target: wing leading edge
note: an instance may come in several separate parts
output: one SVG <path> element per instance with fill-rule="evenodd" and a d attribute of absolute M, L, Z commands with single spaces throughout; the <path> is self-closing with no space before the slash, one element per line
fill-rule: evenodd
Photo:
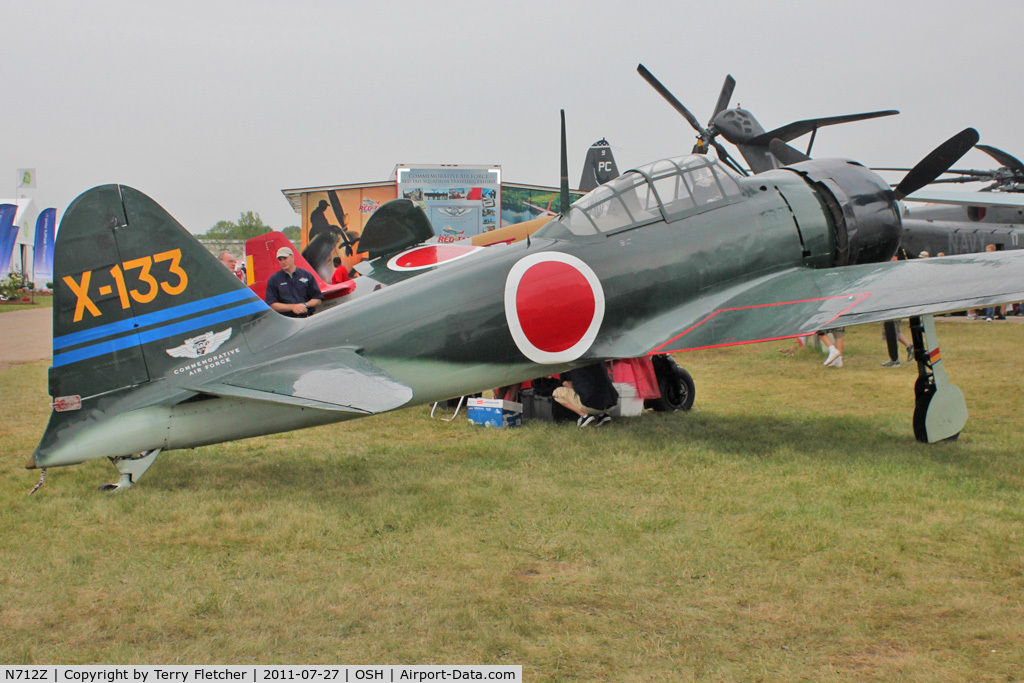
<path fill-rule="evenodd" d="M 798 268 L 728 288 L 685 304 L 594 351 L 600 355 L 665 353 L 776 340 L 809 334 L 817 330 L 968 309 L 1024 300 L 1024 250 L 963 255 L 814 270 Z"/>

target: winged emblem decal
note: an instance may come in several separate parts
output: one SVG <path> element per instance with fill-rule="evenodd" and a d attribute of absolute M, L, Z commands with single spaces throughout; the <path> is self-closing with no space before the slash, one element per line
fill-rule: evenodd
<path fill-rule="evenodd" d="M 179 358 L 196 358 L 214 352 L 231 337 L 233 328 L 228 328 L 219 332 L 209 331 L 201 335 L 187 339 L 182 345 L 165 350 L 168 355 Z"/>
<path fill-rule="evenodd" d="M 460 217 L 471 211 L 471 207 L 442 207 L 438 209 L 441 213 L 453 218 Z"/>

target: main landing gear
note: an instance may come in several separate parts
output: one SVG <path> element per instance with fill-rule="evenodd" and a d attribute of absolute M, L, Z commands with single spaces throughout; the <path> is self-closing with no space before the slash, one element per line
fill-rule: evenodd
<path fill-rule="evenodd" d="M 673 411 L 678 410 L 687 411 L 691 409 L 695 398 L 695 384 L 689 372 L 680 366 L 669 355 L 656 355 L 651 358 L 661 397 L 645 401 L 645 407 L 650 407 L 657 411 Z"/>
<path fill-rule="evenodd" d="M 110 457 L 111 462 L 115 465 L 120 473 L 120 480 L 116 483 L 103 484 L 99 487 L 99 491 L 112 492 L 127 489 L 137 482 L 153 463 L 162 449 L 158 448 L 146 451 L 138 455 Z"/>
<path fill-rule="evenodd" d="M 913 418 L 914 437 L 920 442 L 929 443 L 956 439 L 966 422 L 968 415 L 966 404 L 961 389 L 950 383 L 943 367 L 932 315 L 909 318 L 915 358 L 919 374 L 915 384 L 915 408 Z M 935 347 L 929 350 L 928 343 Z"/>

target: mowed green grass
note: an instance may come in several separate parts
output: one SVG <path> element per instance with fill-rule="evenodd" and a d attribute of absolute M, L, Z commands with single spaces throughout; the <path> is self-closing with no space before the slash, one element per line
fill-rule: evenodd
<path fill-rule="evenodd" d="M 0 313 L 21 310 L 26 310 L 37 307 L 41 307 L 48 308 L 52 307 L 52 294 L 38 294 L 28 295 L 32 302 L 24 302 L 12 303 L 0 302 Z"/>
<path fill-rule="evenodd" d="M 677 358 L 696 378 L 698 398 L 692 413 L 647 414 L 593 430 L 537 422 L 509 432 L 431 420 L 423 406 L 340 425 L 162 455 L 137 487 L 118 495 L 100 494 L 96 486 L 117 476 L 106 460 L 50 470 L 40 493 L 27 497 L 39 474 L 20 469 L 41 434 L 48 413 L 45 362 L 0 370 L 0 454 L 0 663 L 521 663 L 528 681 L 806 680 L 835 681 L 1020 680 L 1024 675 L 1024 471 L 1021 362 L 1024 324 L 938 323 L 946 369 L 966 394 L 971 418 L 958 443 L 932 446 L 915 443 L 910 422 L 916 368 L 881 369 L 886 356 L 878 325 L 849 330 L 844 369 L 827 370 L 813 348 L 782 357 L 783 342 L 684 354 Z"/>

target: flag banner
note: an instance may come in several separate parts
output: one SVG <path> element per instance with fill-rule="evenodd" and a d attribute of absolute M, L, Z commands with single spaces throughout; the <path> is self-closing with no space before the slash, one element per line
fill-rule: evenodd
<path fill-rule="evenodd" d="M 36 188 L 36 174 L 35 169 L 18 169 L 17 173 L 18 175 L 18 188 Z"/>
<path fill-rule="evenodd" d="M 7 276 L 19 227 L 14 222 L 17 211 L 17 206 L 12 204 L 0 204 L 0 279 L 5 278 Z"/>
<path fill-rule="evenodd" d="M 37 288 L 42 287 L 53 278 L 53 264 L 56 222 L 56 208 L 47 208 L 41 212 L 37 219 L 35 236 L 33 276 Z"/>

